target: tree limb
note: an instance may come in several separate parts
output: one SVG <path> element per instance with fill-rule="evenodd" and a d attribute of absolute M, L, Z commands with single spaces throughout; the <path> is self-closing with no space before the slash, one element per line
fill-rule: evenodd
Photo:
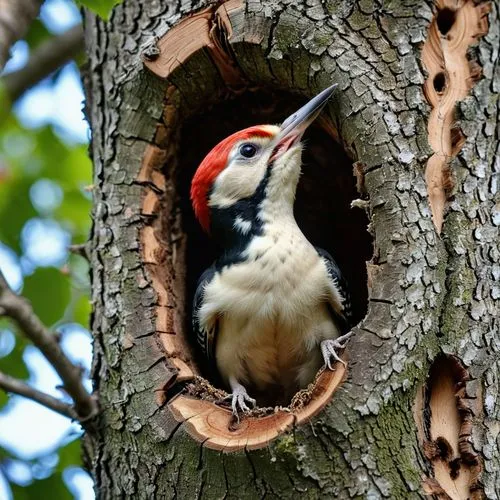
<path fill-rule="evenodd" d="M 43 0 L 0 0 L 0 71 L 4 67 L 9 55 L 10 47 L 18 40 L 24 36 L 32 22 L 38 15 Z"/>
<path fill-rule="evenodd" d="M 97 411 L 97 405 L 95 400 L 86 390 L 81 379 L 81 369 L 72 363 L 62 350 L 55 335 L 45 327 L 33 310 L 32 306 L 25 298 L 14 293 L 11 289 L 0 270 L 0 309 L 4 309 L 4 314 L 15 320 L 24 333 L 40 350 L 55 369 L 63 381 L 63 386 L 65 390 L 72 398 L 75 404 L 76 413 L 80 419 L 87 419 L 93 416 Z"/>
<path fill-rule="evenodd" d="M 0 372 L 0 388 L 10 393 L 14 393 L 32 400 L 62 415 L 76 420 L 78 417 L 74 409 L 69 405 L 45 393 L 38 390 L 15 378 Z"/>
<path fill-rule="evenodd" d="M 87 243 L 81 244 L 74 244 L 69 246 L 69 251 L 75 255 L 79 255 L 86 259 L 88 261 L 90 261 L 89 254 L 90 254 L 88 241 Z"/>
<path fill-rule="evenodd" d="M 49 75 L 67 62 L 74 58 L 79 52 L 83 50 L 83 30 L 81 25 L 78 25 L 57 36 L 51 38 L 34 50 L 25 66 L 19 70 L 7 74 L 0 80 L 6 90 L 7 94 L 12 102 L 19 98 L 24 92 Z"/>

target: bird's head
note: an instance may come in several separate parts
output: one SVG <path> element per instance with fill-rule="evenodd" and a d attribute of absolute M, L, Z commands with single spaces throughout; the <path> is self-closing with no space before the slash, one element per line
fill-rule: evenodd
<path fill-rule="evenodd" d="M 307 128 L 319 114 L 337 86 L 333 85 L 320 93 L 288 118 L 280 126 L 270 125 L 260 125 L 247 128 L 231 135 L 215 146 L 202 161 L 193 178 L 191 188 L 191 198 L 196 217 L 207 232 L 211 232 L 216 222 L 244 232 L 246 227 L 250 231 L 251 223 L 258 215 L 258 211 L 263 201 L 278 202 L 282 206 L 293 210 L 293 203 L 301 167 L 302 136 Z"/>

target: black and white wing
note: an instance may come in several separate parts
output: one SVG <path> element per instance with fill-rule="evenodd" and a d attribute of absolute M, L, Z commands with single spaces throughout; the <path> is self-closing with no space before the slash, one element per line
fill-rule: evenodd
<path fill-rule="evenodd" d="M 214 321 L 212 325 L 208 327 L 200 322 L 199 312 L 203 305 L 205 288 L 211 281 L 216 273 L 215 266 L 211 266 L 200 277 L 194 297 L 193 301 L 192 322 L 193 333 L 195 336 L 195 340 L 209 364 L 215 363 L 215 344 L 218 326 L 218 322 Z"/>
<path fill-rule="evenodd" d="M 344 279 L 340 270 L 332 256 L 326 251 L 320 248 L 316 247 L 318 253 L 325 263 L 330 280 L 341 296 L 343 309 L 339 311 L 335 308 L 331 306 L 332 313 L 343 334 L 349 331 L 353 325 L 351 302 L 351 298 L 346 280 Z"/>

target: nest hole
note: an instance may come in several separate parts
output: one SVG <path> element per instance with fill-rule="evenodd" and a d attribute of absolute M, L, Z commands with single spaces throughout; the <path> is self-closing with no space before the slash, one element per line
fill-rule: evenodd
<path fill-rule="evenodd" d="M 298 187 L 295 205 L 295 215 L 299 226 L 309 240 L 315 245 L 325 249 L 333 255 L 349 284 L 352 296 L 354 318 L 357 323 L 365 316 L 367 308 L 367 279 L 365 262 L 371 258 L 372 250 L 371 239 L 367 231 L 368 220 L 363 210 L 350 208 L 351 201 L 359 197 L 353 172 L 353 159 L 348 156 L 343 148 L 317 121 L 307 132 L 304 138 L 306 145 L 303 155 L 303 171 Z M 288 93 L 258 90 L 247 92 L 235 98 L 217 103 L 209 109 L 190 116 L 184 121 L 181 131 L 177 185 L 182 221 L 182 230 L 187 235 L 185 286 L 186 312 L 184 327 L 188 339 L 192 339 L 190 328 L 191 306 L 199 277 L 219 255 L 214 243 L 202 230 L 191 208 L 189 193 L 192 178 L 197 168 L 205 156 L 220 140 L 237 131 L 252 125 L 281 122 L 304 103 L 305 99 Z M 194 354 L 200 373 L 216 387 L 223 387 L 220 380 L 208 371 L 197 349 L 193 348 Z"/>
<path fill-rule="evenodd" d="M 438 10 L 436 18 L 437 26 L 439 31 L 441 35 L 446 36 L 451 29 L 456 19 L 456 11 L 452 9 L 446 7 Z"/>
<path fill-rule="evenodd" d="M 437 93 L 441 94 L 445 90 L 446 84 L 446 76 L 444 72 L 439 72 L 434 76 L 433 83 L 434 88 Z"/>

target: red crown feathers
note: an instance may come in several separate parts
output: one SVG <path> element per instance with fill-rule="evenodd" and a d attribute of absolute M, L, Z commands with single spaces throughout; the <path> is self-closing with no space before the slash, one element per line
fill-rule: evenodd
<path fill-rule="evenodd" d="M 271 137 L 272 133 L 261 126 L 253 126 L 232 134 L 215 146 L 206 156 L 198 168 L 192 180 L 190 196 L 195 214 L 201 225 L 206 232 L 209 232 L 210 222 L 210 216 L 208 204 L 208 193 L 213 183 L 222 170 L 226 167 L 229 154 L 235 143 L 242 141 L 249 140 L 255 137 Z"/>

